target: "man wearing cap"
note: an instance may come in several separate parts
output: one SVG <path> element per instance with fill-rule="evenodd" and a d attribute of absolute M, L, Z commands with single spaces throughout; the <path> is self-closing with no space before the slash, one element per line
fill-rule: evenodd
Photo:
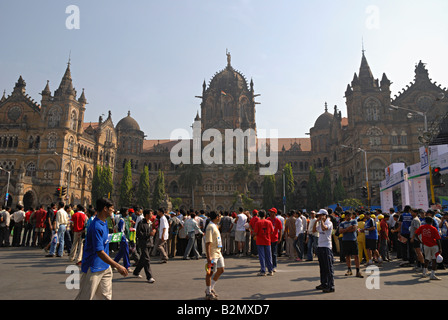
<path fill-rule="evenodd" d="M 378 247 L 378 229 L 377 224 L 375 221 L 376 217 L 373 213 L 369 216 L 367 213 L 367 219 L 365 223 L 364 230 L 366 241 L 366 246 L 367 250 L 368 258 L 367 266 L 373 264 L 373 259 L 378 258 L 378 263 L 382 264 L 382 259 L 379 254 Z"/>
<path fill-rule="evenodd" d="M 313 228 L 313 232 L 319 232 L 319 236 L 317 252 L 320 270 L 320 278 L 321 284 L 315 288 L 321 290 L 326 293 L 333 292 L 335 291 L 334 284 L 333 254 L 332 249 L 332 242 L 331 238 L 332 234 L 333 226 L 332 222 L 328 218 L 328 213 L 325 209 L 321 209 L 317 214 L 317 218 L 316 223 Z"/>
<path fill-rule="evenodd" d="M 421 225 L 415 232 L 413 238 L 415 239 L 417 235 L 421 235 L 421 240 L 423 245 L 425 260 L 423 271 L 423 277 L 427 277 L 427 271 L 430 259 L 432 263 L 432 269 L 430 277 L 430 280 L 441 280 L 441 278 L 436 276 L 435 272 L 437 269 L 437 255 L 442 254 L 441 238 L 439 233 L 436 228 L 432 225 L 433 221 L 432 217 L 427 216 L 425 219 L 425 224 Z"/>
<path fill-rule="evenodd" d="M 354 259 L 356 268 L 356 277 L 363 278 L 363 276 L 360 271 L 360 263 L 358 255 L 358 250 L 356 234 L 357 229 L 358 225 L 356 219 L 352 219 L 352 214 L 349 210 L 344 213 L 346 219 L 339 224 L 339 231 L 342 236 L 342 252 L 344 253 L 348 270 L 346 276 L 352 275 L 351 264 L 351 258 L 353 255 Z"/>

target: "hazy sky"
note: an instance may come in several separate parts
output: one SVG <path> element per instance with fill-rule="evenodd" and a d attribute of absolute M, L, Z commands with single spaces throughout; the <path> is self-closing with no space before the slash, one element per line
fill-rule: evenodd
<path fill-rule="evenodd" d="M 114 123 L 126 116 L 129 109 L 149 139 L 168 139 L 172 130 L 178 128 L 189 129 L 200 106 L 200 100 L 194 97 L 201 94 L 203 81 L 209 82 L 213 75 L 226 67 L 226 48 L 232 53 L 232 66 L 254 82 L 255 91 L 259 94 L 256 113 L 257 127 L 261 129 L 279 129 L 279 137 L 304 137 L 323 110 L 327 101 L 331 112 L 336 104 L 346 116 L 344 92 L 354 73 L 359 71 L 363 38 L 368 62 L 375 77 L 380 79 L 384 71 L 392 82 L 392 96 L 413 80 L 415 64 L 420 60 L 426 63 L 431 79 L 448 87 L 448 18 L 448 1 L 412 1 L 316 0 L 310 1 L 288 0 L 197 0 L 67 1 L 61 0 L 23 1 L 1 0 L 0 5 L 0 90 L 10 94 L 20 74 L 27 82 L 27 93 L 38 102 L 41 98 L 40 93 L 49 79 L 51 92 L 57 89 L 64 72 L 71 50 L 71 68 L 74 85 L 79 95 L 84 87 L 88 103 L 84 121 L 97 122 L 99 116 L 111 110 Z M 75 4 L 79 9 L 79 29 L 68 29 L 65 21 L 74 22 L 65 8 Z"/>

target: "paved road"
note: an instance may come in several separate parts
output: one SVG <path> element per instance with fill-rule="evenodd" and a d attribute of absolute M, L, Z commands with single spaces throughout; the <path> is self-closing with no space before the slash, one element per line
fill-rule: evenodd
<path fill-rule="evenodd" d="M 252 300 L 264 301 L 283 300 L 369 300 L 446 299 L 448 291 L 448 270 L 437 271 L 442 281 L 431 281 L 409 268 L 400 268 L 397 261 L 388 262 L 378 269 L 378 277 L 368 276 L 365 267 L 361 268 L 365 275 L 364 279 L 344 276 L 346 268 L 344 263 L 335 262 L 335 280 L 336 292 L 326 294 L 314 289 L 319 283 L 319 270 L 317 261 L 307 262 L 291 262 L 285 257 L 279 257 L 278 272 L 272 277 L 256 277 L 259 266 L 258 259 L 249 257 L 241 258 L 227 257 L 225 272 L 215 287 L 222 300 L 235 300 L 241 302 Z M 47 258 L 42 250 L 33 248 L 0 248 L 0 301 L 7 300 L 73 300 L 77 294 L 77 289 L 67 289 L 66 282 L 73 275 L 67 267 L 75 267 L 64 257 Z M 125 278 L 115 272 L 113 282 L 113 299 L 128 300 L 176 300 L 199 301 L 204 299 L 205 282 L 204 259 L 185 261 L 179 257 L 164 264 L 159 264 L 158 259 L 154 259 L 151 266 L 156 281 L 153 285 L 145 282 L 144 274 L 142 270 L 143 280 L 129 276 Z M 367 284 L 378 284 L 377 288 L 369 289 Z"/>

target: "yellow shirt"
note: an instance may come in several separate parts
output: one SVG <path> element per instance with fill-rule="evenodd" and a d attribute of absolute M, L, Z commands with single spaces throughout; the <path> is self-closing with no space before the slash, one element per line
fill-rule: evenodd
<path fill-rule="evenodd" d="M 357 232 L 357 241 L 365 242 L 365 233 L 363 232 Z M 358 221 L 358 229 L 360 230 L 364 229 L 365 223 L 364 221 Z"/>

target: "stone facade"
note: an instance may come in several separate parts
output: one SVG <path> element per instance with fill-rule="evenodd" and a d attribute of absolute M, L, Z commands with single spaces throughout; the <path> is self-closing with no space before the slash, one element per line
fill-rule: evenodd
<path fill-rule="evenodd" d="M 72 82 L 69 64 L 58 88 L 52 96 L 48 83 L 43 91 L 40 105 L 25 93 L 26 82 L 20 77 L 11 95 L 4 95 L 0 101 L 0 166 L 12 173 L 9 188 L 11 205 L 21 201 L 28 204 L 49 203 L 55 201 L 54 191 L 59 186 L 68 186 L 68 200 L 73 203 L 91 204 L 91 182 L 95 166 L 109 164 L 113 170 L 115 187 L 112 198 L 118 202 L 118 192 L 125 162 L 131 161 L 134 185 L 137 189 L 140 174 L 145 166 L 149 168 L 151 184 L 153 187 L 158 169 L 165 173 L 166 191 L 171 198 L 181 198 L 183 207 L 188 208 L 192 206 L 201 209 L 230 209 L 237 200 L 234 192 L 242 193 L 246 186 L 234 179 L 236 165 L 217 164 L 205 165 L 202 170 L 202 184 L 192 192 L 180 183 L 178 166 L 171 163 L 170 152 L 178 141 L 146 139 L 137 122 L 129 113 L 114 126 L 110 112 L 107 119 L 92 123 L 83 122 L 87 102 L 83 91 L 78 98 Z M 279 138 L 277 146 L 279 165 L 276 181 L 281 181 L 281 170 L 286 163 L 291 163 L 298 197 L 305 204 L 307 183 L 310 167 L 315 168 L 319 179 L 327 166 L 330 170 L 333 184 L 341 178 L 348 197 L 361 198 L 360 188 L 366 184 L 365 153 L 367 157 L 369 184 L 375 188 L 384 177 L 384 168 L 393 162 L 404 162 L 407 166 L 419 161 L 419 137 L 424 131 L 424 120 L 422 116 L 408 117 L 408 111 L 391 109 L 390 105 L 426 113 L 429 124 L 439 116 L 445 115 L 448 110 L 448 99 L 437 100 L 438 95 L 447 91 L 431 80 L 424 64 L 420 61 L 415 68 L 415 79 L 392 99 L 389 80 L 384 73 L 380 81 L 375 79 L 363 52 L 360 67 L 345 91 L 347 117 L 343 117 L 337 106 L 330 112 L 326 102 L 323 114 L 318 117 L 306 138 Z M 214 75 L 208 85 L 203 82 L 200 109 L 193 122 L 200 123 L 202 132 L 212 127 L 222 133 L 226 129 L 256 130 L 256 96 L 253 81 L 248 82 L 242 73 L 232 67 L 229 52 L 226 67 Z M 256 173 L 247 183 L 247 188 L 256 204 L 261 204 L 263 177 Z M 0 171 L 1 198 L 6 194 L 6 172 Z M 379 204 L 378 190 L 371 204 Z M 201 141 L 202 149 L 208 144 Z"/>

